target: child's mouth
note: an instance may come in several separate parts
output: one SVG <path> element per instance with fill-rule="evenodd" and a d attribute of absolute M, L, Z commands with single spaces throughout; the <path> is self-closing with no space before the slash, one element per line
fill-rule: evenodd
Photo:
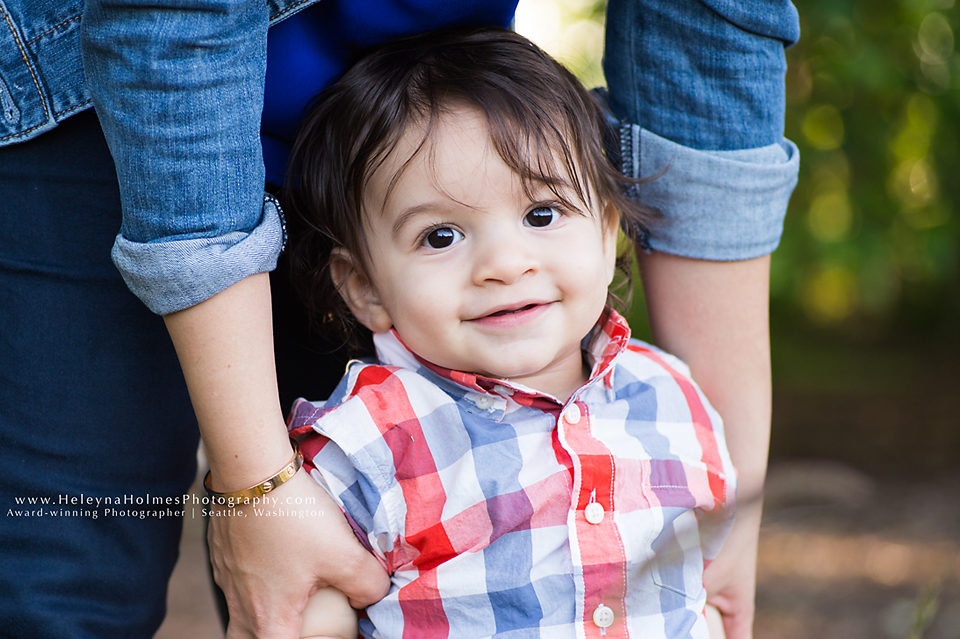
<path fill-rule="evenodd" d="M 509 315 L 518 313 L 526 311 L 535 308 L 539 304 L 529 304 L 522 307 L 514 309 L 504 310 L 498 311 L 490 314 L 488 317 L 493 317 Z"/>
<path fill-rule="evenodd" d="M 491 329 L 510 329 L 525 325 L 530 322 L 536 321 L 552 306 L 551 302 L 535 300 L 520 302 L 521 306 L 502 308 L 498 310 L 492 310 L 481 316 L 476 317 L 472 321 L 481 326 Z"/>

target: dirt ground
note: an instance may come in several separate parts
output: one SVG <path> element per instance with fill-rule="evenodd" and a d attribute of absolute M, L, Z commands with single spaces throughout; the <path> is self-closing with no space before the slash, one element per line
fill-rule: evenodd
<path fill-rule="evenodd" d="M 826 462 L 791 463 L 771 467 L 759 556 L 756 639 L 960 639 L 960 477 L 932 482 L 912 483 L 873 480 L 847 466 Z"/>

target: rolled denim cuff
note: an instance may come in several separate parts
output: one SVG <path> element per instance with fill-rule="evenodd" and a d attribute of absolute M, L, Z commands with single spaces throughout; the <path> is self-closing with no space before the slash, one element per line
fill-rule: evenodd
<path fill-rule="evenodd" d="M 677 144 L 646 130 L 640 130 L 640 145 L 633 144 L 640 161 L 631 167 L 642 176 L 652 176 L 663 170 L 663 175 L 640 187 L 640 201 L 661 211 L 664 218 L 650 229 L 649 245 L 652 249 L 685 257 L 721 261 L 744 260 L 770 254 L 778 246 L 789 199 L 797 181 L 800 152 L 792 142 L 784 138 L 780 143 L 752 149 L 721 151 L 703 151 Z"/>
<path fill-rule="evenodd" d="M 145 243 L 133 242 L 118 234 L 112 253 L 112 258 L 130 290 L 154 312 L 163 315 L 185 309 L 206 300 L 250 275 L 271 271 L 276 268 L 277 259 L 283 247 L 285 235 L 282 213 L 275 199 L 267 194 L 264 201 L 261 219 L 255 228 L 248 232 L 237 231 L 214 237 L 159 241 Z"/>

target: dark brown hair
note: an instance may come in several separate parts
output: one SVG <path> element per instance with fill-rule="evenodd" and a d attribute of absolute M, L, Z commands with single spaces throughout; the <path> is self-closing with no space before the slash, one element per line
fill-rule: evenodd
<path fill-rule="evenodd" d="M 567 205 L 559 187 L 569 183 L 582 203 L 590 207 L 592 197 L 619 210 L 622 228 L 635 240 L 636 229 L 646 228 L 655 216 L 624 193 L 638 182 L 620 174 L 606 158 L 601 144 L 606 120 L 597 101 L 572 74 L 528 40 L 511 31 L 499 28 L 444 29 L 390 43 L 365 54 L 338 82 L 320 94 L 302 122 L 291 156 L 286 188 L 282 195 L 290 232 L 289 255 L 293 280 L 311 314 L 345 333 L 345 337 L 356 336 L 357 324 L 333 284 L 328 267 L 332 250 L 341 246 L 353 256 L 359 268 L 366 269 L 367 251 L 363 232 L 364 196 L 368 182 L 407 131 L 420 129 L 422 137 L 417 152 L 428 142 L 438 120 L 454 108 L 476 108 L 486 120 L 491 143 L 504 162 L 520 177 L 525 189 L 541 184 L 549 188 Z"/>

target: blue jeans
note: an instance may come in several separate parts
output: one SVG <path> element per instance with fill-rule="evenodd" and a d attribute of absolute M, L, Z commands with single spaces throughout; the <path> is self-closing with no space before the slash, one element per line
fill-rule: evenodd
<path fill-rule="evenodd" d="M 621 152 L 633 177 L 651 176 L 665 169 L 663 176 L 640 188 L 641 199 L 663 212 L 665 222 L 651 229 L 650 248 L 687 257 L 717 260 L 741 260 L 768 254 L 777 247 L 789 198 L 797 179 L 799 154 L 794 144 L 783 138 L 785 48 L 799 37 L 798 15 L 789 0 L 609 0 L 604 60 L 611 109 L 626 125 Z"/>
<path fill-rule="evenodd" d="M 182 518 L 166 515 L 166 507 L 137 505 L 137 498 L 182 496 L 195 478 L 198 431 L 177 360 L 162 319 L 149 311 L 127 288 L 109 257 L 121 216 L 115 169 L 93 111 L 70 118 L 53 131 L 27 143 L 0 149 L 0 545 L 4 559 L 0 577 L 0 635 L 16 637 L 151 637 L 165 615 L 166 584 L 177 557 Z M 121 502 L 114 512 L 87 500 L 107 497 Z M 147 511 L 144 519 L 118 511 Z M 26 502 L 33 498 L 51 500 L 46 506 Z"/>

